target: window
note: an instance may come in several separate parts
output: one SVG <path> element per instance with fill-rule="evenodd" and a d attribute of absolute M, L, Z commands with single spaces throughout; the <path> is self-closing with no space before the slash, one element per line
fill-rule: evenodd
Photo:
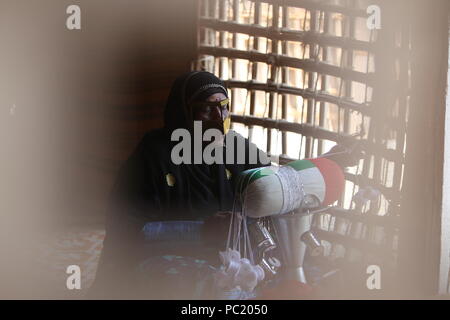
<path fill-rule="evenodd" d="M 339 209 L 332 209 L 316 218 L 315 230 L 327 246 L 327 254 L 331 259 L 344 258 L 348 261 L 370 261 L 394 268 L 398 239 L 398 209 L 401 197 L 409 99 L 409 60 L 400 58 L 408 54 L 409 46 L 409 32 L 399 24 L 387 31 L 395 33 L 391 41 L 381 37 L 383 30 L 369 30 L 366 25 L 367 16 L 366 8 L 374 2 L 352 0 L 294 1 L 200 0 L 198 27 L 198 59 L 194 68 L 210 71 L 226 81 L 231 95 L 233 128 L 270 154 L 276 154 L 284 161 L 319 156 L 337 143 L 353 143 L 358 139 L 368 153 L 358 166 L 346 171 L 346 191 L 338 203 Z M 356 204 L 352 199 L 359 189 L 371 187 L 381 192 L 378 198 L 363 205 Z M 383 96 L 384 87 L 395 88 L 396 95 Z"/>

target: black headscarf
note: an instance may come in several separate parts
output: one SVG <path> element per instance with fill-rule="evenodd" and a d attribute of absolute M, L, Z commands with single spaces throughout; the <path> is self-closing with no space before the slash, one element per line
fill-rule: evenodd
<path fill-rule="evenodd" d="M 183 74 L 176 79 L 173 84 L 167 101 L 164 113 L 164 121 L 166 129 L 173 130 L 179 128 L 183 128 L 190 129 L 192 118 L 191 110 L 189 108 L 189 103 L 196 101 L 204 101 L 206 98 L 215 93 L 222 93 L 228 98 L 228 93 L 224 82 L 213 74 L 206 71 L 192 71 Z"/>

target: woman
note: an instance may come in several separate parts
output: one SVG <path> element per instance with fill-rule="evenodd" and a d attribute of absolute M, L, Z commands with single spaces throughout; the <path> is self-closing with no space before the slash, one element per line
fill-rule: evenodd
<path fill-rule="evenodd" d="M 194 136 L 194 121 L 201 121 L 203 130 L 216 129 L 224 136 L 229 128 L 228 92 L 222 80 L 207 71 L 192 71 L 184 74 L 177 78 L 172 86 L 165 108 L 163 128 L 150 131 L 142 139 L 130 157 L 121 168 L 112 192 L 110 205 L 107 215 L 106 236 L 95 282 L 91 290 L 91 298 L 135 298 L 139 297 L 164 299 L 179 298 L 200 298 L 211 297 L 205 287 L 199 295 L 192 292 L 213 271 L 209 264 L 218 265 L 218 251 L 224 249 L 225 234 L 216 231 L 227 224 L 225 219 L 218 218 L 219 222 L 203 224 L 217 213 L 232 211 L 235 179 L 244 170 L 267 165 L 260 156 L 252 165 L 249 156 L 249 149 L 256 146 L 237 134 L 237 139 L 243 140 L 244 150 L 239 150 L 236 142 L 232 159 L 227 158 L 224 164 L 217 163 L 210 165 L 203 162 L 188 161 L 180 164 L 174 164 L 172 150 L 178 142 L 172 140 L 172 133 L 178 129 L 185 129 Z M 342 157 L 335 159 L 343 165 L 355 162 L 354 158 Z M 236 161 L 242 151 L 246 153 L 244 164 Z M 194 160 L 196 150 L 193 142 L 190 157 Z M 191 257 L 189 261 L 181 257 Z M 188 268 L 194 262 L 194 268 Z"/>

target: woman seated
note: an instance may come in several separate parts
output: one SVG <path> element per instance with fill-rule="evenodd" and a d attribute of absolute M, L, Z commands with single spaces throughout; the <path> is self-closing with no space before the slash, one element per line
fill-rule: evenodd
<path fill-rule="evenodd" d="M 269 165 L 264 154 L 258 149 L 256 160 L 251 158 L 251 150 L 257 147 L 238 134 L 232 135 L 243 143 L 235 143 L 231 157 L 223 156 L 223 161 L 212 163 L 204 158 L 204 152 L 210 143 L 201 138 L 207 129 L 215 129 L 222 137 L 215 136 L 217 144 L 212 154 L 216 156 L 229 151 L 222 139 L 228 133 L 230 116 L 228 94 L 223 82 L 211 73 L 203 71 L 187 72 L 177 78 L 172 86 L 166 105 L 164 116 L 164 127 L 146 133 L 130 157 L 121 167 L 112 191 L 106 222 L 106 236 L 95 280 L 89 294 L 90 298 L 144 298 L 167 299 L 218 298 L 210 293 L 214 291 L 211 278 L 215 266 L 219 266 L 218 253 L 225 247 L 227 220 L 219 217 L 216 222 L 208 222 L 217 212 L 232 212 L 236 179 L 243 170 Z M 173 152 L 179 141 L 174 139 L 173 132 L 182 128 L 191 134 L 189 149 L 184 148 L 181 153 Z M 343 166 L 356 160 L 348 157 L 334 159 Z M 195 132 L 197 123 L 202 125 L 200 135 Z M 180 162 L 180 157 L 191 161 Z"/>

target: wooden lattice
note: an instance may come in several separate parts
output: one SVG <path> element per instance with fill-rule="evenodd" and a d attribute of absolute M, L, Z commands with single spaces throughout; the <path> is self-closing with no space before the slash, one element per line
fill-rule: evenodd
<path fill-rule="evenodd" d="M 317 156 L 327 151 L 336 143 L 349 143 L 358 140 L 367 154 L 357 167 L 350 168 L 346 173 L 346 192 L 337 204 L 338 208 L 327 211 L 316 220 L 315 229 L 328 248 L 327 255 L 331 258 L 342 258 L 348 262 L 377 263 L 391 269 L 395 269 L 398 238 L 398 208 L 400 204 L 404 166 L 409 88 L 409 61 L 400 57 L 407 56 L 409 48 L 409 32 L 400 23 L 389 25 L 388 35 L 381 30 L 369 30 L 366 23 L 368 16 L 366 8 L 375 2 L 350 0 L 308 1 L 281 0 L 261 1 L 231 0 L 200 0 L 198 27 L 198 59 L 193 68 L 207 70 L 214 73 L 225 80 L 230 91 L 233 129 L 248 137 L 262 149 L 271 154 L 279 155 L 283 161 Z M 361 187 L 374 187 L 382 193 L 378 200 L 359 207 L 351 200 Z M 383 96 L 384 88 L 395 88 L 396 95 Z"/>

